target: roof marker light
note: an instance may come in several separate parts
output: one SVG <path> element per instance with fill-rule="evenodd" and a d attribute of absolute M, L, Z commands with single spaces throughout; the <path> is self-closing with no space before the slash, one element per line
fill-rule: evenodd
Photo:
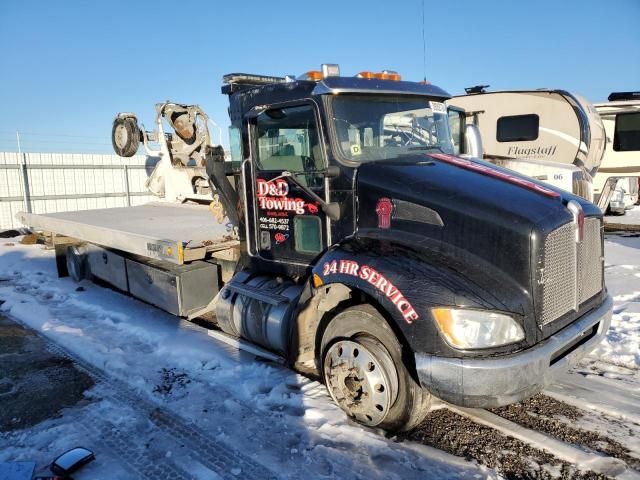
<path fill-rule="evenodd" d="M 401 80 L 401 76 L 395 71 L 389 70 L 384 70 L 378 75 L 382 75 L 379 78 L 386 80 L 399 81 Z"/>
<path fill-rule="evenodd" d="M 371 79 L 376 78 L 376 74 L 374 72 L 368 71 L 362 71 L 357 74 L 356 77 L 361 78 L 367 79 Z"/>
<path fill-rule="evenodd" d="M 340 76 L 340 69 L 338 64 L 322 64 L 321 69 L 323 78 L 336 76 Z"/>
<path fill-rule="evenodd" d="M 316 70 L 312 70 L 306 72 L 298 77 L 297 79 L 300 80 L 319 81 L 323 79 L 323 75 L 321 71 Z"/>
<path fill-rule="evenodd" d="M 400 81 L 401 77 L 396 71 L 385 70 L 381 72 L 361 71 L 356 77 L 360 78 L 369 79 L 376 79 L 385 80 Z"/>

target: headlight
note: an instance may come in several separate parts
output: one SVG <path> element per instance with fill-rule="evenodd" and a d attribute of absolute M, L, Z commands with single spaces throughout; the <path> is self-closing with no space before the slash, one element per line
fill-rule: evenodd
<path fill-rule="evenodd" d="M 440 331 L 451 346 L 458 349 L 476 349 L 496 347 L 520 341 L 525 338 L 524 332 L 521 326 L 510 316 L 503 314 L 485 311 L 445 308 L 433 308 L 432 312 Z"/>

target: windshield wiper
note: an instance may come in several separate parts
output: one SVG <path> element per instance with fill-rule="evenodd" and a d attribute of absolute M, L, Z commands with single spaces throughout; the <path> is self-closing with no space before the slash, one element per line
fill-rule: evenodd
<path fill-rule="evenodd" d="M 443 153 L 447 153 L 439 146 L 419 146 L 417 147 L 410 147 L 407 149 L 411 151 L 418 150 L 429 150 L 434 149 L 438 150 Z"/>

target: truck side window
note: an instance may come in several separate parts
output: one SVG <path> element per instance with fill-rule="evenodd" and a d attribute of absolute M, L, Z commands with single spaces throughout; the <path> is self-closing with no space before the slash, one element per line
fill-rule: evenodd
<path fill-rule="evenodd" d="M 616 115 L 613 149 L 616 151 L 640 151 L 640 113 L 625 113 Z"/>
<path fill-rule="evenodd" d="M 234 168 L 239 168 L 240 165 L 243 159 L 242 150 L 242 146 L 241 133 L 239 128 L 235 127 L 229 127 L 229 143 L 232 163 Z"/>
<path fill-rule="evenodd" d="M 322 226 L 320 218 L 318 216 L 310 215 L 297 215 L 294 219 L 295 243 L 295 250 L 302 253 L 314 254 L 319 253 L 322 249 Z"/>
<path fill-rule="evenodd" d="M 539 116 L 535 114 L 505 116 L 498 118 L 497 123 L 496 138 L 498 142 L 532 141 L 537 139 L 539 134 Z"/>
<path fill-rule="evenodd" d="M 297 106 L 267 110 L 257 117 L 257 165 L 260 170 L 275 171 L 310 172 L 323 169 L 323 163 L 313 107 L 309 105 Z M 307 184 L 316 183 L 310 179 L 315 175 L 307 175 Z"/>

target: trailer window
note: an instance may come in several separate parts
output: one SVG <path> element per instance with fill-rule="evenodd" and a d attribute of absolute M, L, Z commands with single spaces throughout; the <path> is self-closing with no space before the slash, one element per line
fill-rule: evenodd
<path fill-rule="evenodd" d="M 616 151 L 640 151 L 640 113 L 625 113 L 616 115 L 613 149 Z"/>
<path fill-rule="evenodd" d="M 496 136 L 498 142 L 532 141 L 537 139 L 539 134 L 539 116 L 535 114 L 528 114 L 526 115 L 504 116 L 497 119 L 497 131 Z"/>
<path fill-rule="evenodd" d="M 321 170 L 323 166 L 313 108 L 309 105 L 267 110 L 257 117 L 257 165 L 259 169 L 270 171 L 285 171 L 300 172 Z"/>

